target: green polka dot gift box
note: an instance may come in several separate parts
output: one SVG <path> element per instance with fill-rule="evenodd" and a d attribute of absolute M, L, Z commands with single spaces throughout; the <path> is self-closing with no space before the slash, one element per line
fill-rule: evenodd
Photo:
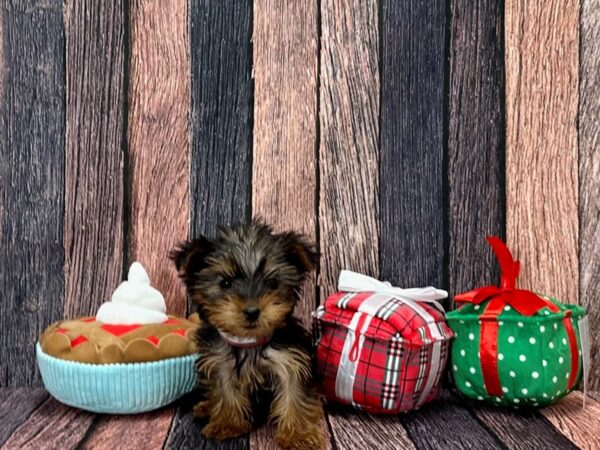
<path fill-rule="evenodd" d="M 501 240 L 488 236 L 488 241 L 493 248 L 501 268 L 501 286 L 486 286 L 455 296 L 455 301 L 464 305 L 447 314 L 447 320 L 455 336 L 451 351 L 451 367 L 456 386 L 467 397 L 486 401 L 497 405 L 535 407 L 553 403 L 574 389 L 582 377 L 583 367 L 580 332 L 587 320 L 585 309 L 577 305 L 565 305 L 553 298 L 515 288 L 521 264 L 514 260 L 509 250 Z"/>

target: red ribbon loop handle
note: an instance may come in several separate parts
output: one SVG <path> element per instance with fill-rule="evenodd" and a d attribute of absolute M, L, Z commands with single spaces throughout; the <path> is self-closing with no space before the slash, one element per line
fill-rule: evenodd
<path fill-rule="evenodd" d="M 486 239 L 492 248 L 495 254 L 501 269 L 501 288 L 506 289 L 514 289 L 516 286 L 516 280 L 520 271 L 520 262 L 514 259 L 510 251 L 503 241 L 496 237 L 488 236 Z"/>

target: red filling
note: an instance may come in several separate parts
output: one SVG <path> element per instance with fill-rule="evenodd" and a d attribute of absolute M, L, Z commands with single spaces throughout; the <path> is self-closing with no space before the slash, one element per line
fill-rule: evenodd
<path fill-rule="evenodd" d="M 100 327 L 104 330 L 116 336 L 121 336 L 121 335 L 139 328 L 142 326 L 140 324 L 124 325 L 104 324 Z"/>
<path fill-rule="evenodd" d="M 88 339 L 84 336 L 81 335 L 76 338 L 72 340 L 71 341 L 71 347 L 73 348 L 82 343 L 88 341 Z"/>

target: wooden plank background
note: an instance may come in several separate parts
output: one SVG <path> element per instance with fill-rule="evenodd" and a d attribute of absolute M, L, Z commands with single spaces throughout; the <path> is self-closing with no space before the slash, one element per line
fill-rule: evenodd
<path fill-rule="evenodd" d="M 147 0 L 30 2 L 3 2 L 0 11 L 0 293 L 0 387 L 40 386 L 33 357 L 36 338 L 46 325 L 60 317 L 92 314 L 109 296 L 135 258 L 147 265 L 154 283 L 165 293 L 170 310 L 181 315 L 193 311 L 166 255 L 173 243 L 200 234 L 214 235 L 218 224 L 245 223 L 258 214 L 280 229 L 291 228 L 307 233 L 321 252 L 320 268 L 307 284 L 297 315 L 308 325 L 311 311 L 334 289 L 340 268 L 354 269 L 403 286 L 435 285 L 455 293 L 498 280 L 498 267 L 483 237 L 491 233 L 506 238 L 523 265 L 520 285 L 589 308 L 592 336 L 591 388 L 600 390 L 600 255 L 600 43 L 600 0 L 529 2 L 514 0 L 400 2 L 389 0 L 312 0 L 305 2 L 265 0 L 178 0 L 169 3 Z M 458 417 L 470 436 L 448 445 L 514 446 L 498 429 L 485 427 L 486 410 L 471 411 L 450 395 L 441 411 L 428 409 L 389 424 L 385 419 L 367 426 L 394 428 L 395 442 L 427 448 L 419 436 L 424 429 L 441 439 L 449 433 L 441 415 Z M 124 422 L 92 415 L 72 417 L 66 409 L 50 420 L 41 413 L 59 406 L 38 394 L 18 411 L 30 423 L 1 436 L 13 446 L 49 434 L 58 423 L 85 447 L 124 432 Z M 186 404 L 131 422 L 131 427 L 158 430 L 167 448 L 178 448 L 201 440 Z M 354 438 L 346 430 L 364 420 L 339 411 L 329 415 L 324 426 L 338 443 Z M 549 412 L 527 418 L 527 425 L 540 430 L 552 425 L 577 445 L 590 437 L 564 434 L 569 427 Z M 225 443 L 222 448 L 260 448 L 273 430 Z M 155 445 L 140 432 L 136 443 Z M 561 442 L 561 435 L 549 434 L 546 442 Z"/>

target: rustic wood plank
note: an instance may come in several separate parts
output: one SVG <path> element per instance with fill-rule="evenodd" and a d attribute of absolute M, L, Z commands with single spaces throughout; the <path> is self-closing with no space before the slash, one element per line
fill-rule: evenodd
<path fill-rule="evenodd" d="M 331 406 L 328 409 L 328 418 L 337 448 L 347 450 L 372 449 L 387 450 L 404 449 L 408 450 L 416 448 L 409 437 L 398 416 L 371 415 L 353 410 L 347 407 Z"/>
<path fill-rule="evenodd" d="M 249 447 L 248 437 L 243 437 L 224 441 L 208 440 L 202 436 L 201 429 L 206 423 L 194 418 L 192 414 L 192 406 L 197 400 L 197 395 L 192 393 L 181 400 L 181 405 L 178 409 L 173 421 L 169 435 L 164 447 L 169 450 L 188 449 L 235 450 L 247 450 Z"/>
<path fill-rule="evenodd" d="M 316 196 L 317 176 L 315 155 L 316 151 L 317 99 L 317 64 L 318 56 L 317 1 L 304 2 L 266 0 L 255 2 L 253 13 L 254 34 L 253 43 L 255 94 L 254 143 L 252 189 L 253 212 L 280 229 L 293 229 L 304 233 L 316 242 Z M 315 308 L 315 281 L 312 275 L 305 285 L 303 299 L 296 308 L 296 315 L 308 326 L 310 322 L 310 314 Z"/>
<path fill-rule="evenodd" d="M 274 425 L 267 424 L 252 431 L 250 438 L 250 448 L 256 450 L 281 450 L 281 447 L 276 443 L 275 438 L 276 429 Z M 328 440 L 323 450 L 332 450 L 333 448 L 331 441 L 331 437 L 327 429 L 327 425 L 325 421 L 322 421 L 321 424 L 324 431 L 328 437 Z"/>
<path fill-rule="evenodd" d="M 500 442 L 510 449 L 538 449 L 542 448 L 551 449 L 578 449 L 573 443 L 557 430 L 542 416 L 534 410 L 500 408 L 471 402 L 469 408 L 497 437 Z"/>
<path fill-rule="evenodd" d="M 97 415 L 67 406 L 49 398 L 14 432 L 1 448 L 6 450 L 13 449 L 73 449 L 81 441 Z"/>
<path fill-rule="evenodd" d="M 65 209 L 64 245 L 65 251 L 65 292 L 64 313 L 66 318 L 94 314 L 100 304 L 110 298 L 112 291 L 121 280 L 123 255 L 123 159 L 124 107 L 125 95 L 123 82 L 124 64 L 124 1 L 82 1 L 70 0 L 65 2 L 67 128 L 66 132 Z"/>
<path fill-rule="evenodd" d="M 209 0 L 191 2 L 191 170 L 191 231 L 193 236 L 206 233 L 214 234 L 218 225 L 249 222 L 251 215 L 252 133 L 252 25 L 252 0 L 225 0 L 217 2 Z"/>
<path fill-rule="evenodd" d="M 577 129 L 579 46 L 579 0 L 555 0 L 543 3 L 507 0 L 505 4 L 506 38 L 506 122 L 507 132 L 506 155 L 507 219 L 507 239 L 512 250 L 523 263 L 519 282 L 522 287 L 554 295 L 564 302 L 578 303 L 578 230 Z"/>
<path fill-rule="evenodd" d="M 147 0 L 134 0 L 131 4 L 131 58 L 129 96 L 128 138 L 131 205 L 131 225 L 129 231 L 129 261 L 140 260 L 148 270 L 153 284 L 164 293 L 170 313 L 184 314 L 187 302 L 183 287 L 173 265 L 168 262 L 167 255 L 174 245 L 188 236 L 189 218 L 189 171 L 188 126 L 189 92 L 188 17 L 187 0 L 177 0 L 166 2 Z"/>
<path fill-rule="evenodd" d="M 252 7 L 252 0 L 226 0 L 217 2 L 210 0 L 198 0 L 190 3 L 191 75 L 191 142 L 190 165 L 191 236 L 202 234 L 214 235 L 217 225 L 249 222 L 251 215 L 252 129 Z M 205 440 L 200 433 L 202 424 L 192 419 L 191 404 L 177 409 L 165 448 L 212 448 L 219 445 L 223 449 L 248 448 L 248 441 L 246 437 L 218 444 Z"/>
<path fill-rule="evenodd" d="M 143 449 L 162 449 L 166 439 L 176 409 L 171 407 L 143 414 L 133 415 L 102 415 L 82 442 L 78 445 L 78 449 L 101 450 L 112 450 L 116 448 Z M 126 438 L 126 447 L 122 440 Z"/>
<path fill-rule="evenodd" d="M 541 409 L 541 413 L 562 433 L 577 446 L 583 449 L 596 449 L 600 448 L 600 422 L 598 419 L 600 416 L 600 402 L 588 398 L 585 409 L 581 408 L 583 400 L 581 392 L 575 391 L 556 404 L 546 408 Z"/>
<path fill-rule="evenodd" d="M 600 0 L 583 0 L 580 27 L 581 38 L 579 104 L 579 221 L 580 225 L 579 258 L 580 303 L 586 307 L 590 316 L 590 330 L 598 330 L 600 326 L 600 302 L 597 294 L 600 290 L 600 217 L 600 199 L 598 195 L 600 191 L 600 124 L 597 120 L 600 116 Z M 600 333 L 591 333 L 590 389 L 600 390 Z"/>
<path fill-rule="evenodd" d="M 40 4 L 36 2 L 2 2 L 3 59 L 2 64 L 2 101 L 0 123 L 0 188 L 1 195 L 0 288 L 2 295 L 0 313 L 0 386 L 30 385 L 40 381 L 34 362 L 34 343 L 45 326 L 62 315 L 63 307 L 64 279 L 63 275 L 64 255 L 63 242 L 65 113 L 64 34 L 62 0 L 49 0 Z"/>
<path fill-rule="evenodd" d="M 378 228 L 379 192 L 378 148 L 379 130 L 379 78 L 378 57 L 379 49 L 377 1 L 327 0 L 321 2 L 320 103 L 320 151 L 319 160 L 320 178 L 319 221 L 322 262 L 320 275 L 321 301 L 336 290 L 338 274 L 341 269 L 349 269 L 377 277 L 379 270 Z"/>
<path fill-rule="evenodd" d="M 437 401 L 427 405 L 420 410 L 400 416 L 400 420 L 417 449 L 462 448 L 466 449 L 477 448 L 494 449 L 503 447 L 498 441 L 497 437 L 475 419 L 465 407 L 463 403 L 447 391 L 443 391 Z"/>
<path fill-rule="evenodd" d="M 444 245 L 443 158 L 444 140 L 443 120 L 444 110 L 444 72 L 446 7 L 443 1 L 421 2 L 402 2 L 383 0 L 381 8 L 382 61 L 381 65 L 380 194 L 380 277 L 403 286 L 442 285 L 445 254 Z"/>
<path fill-rule="evenodd" d="M 499 269 L 494 257 L 484 237 L 488 235 L 505 237 L 504 152 L 504 125 L 503 4 L 502 0 L 458 0 L 451 3 L 452 13 L 450 45 L 448 167 L 448 239 L 448 284 L 450 295 L 497 281 Z"/>
<path fill-rule="evenodd" d="M 21 424 L 27 420 L 35 409 L 48 398 L 48 394 L 44 389 L 38 388 L 20 387 L 22 388 L 0 388 L 0 416 L 2 420 L 0 427 L 0 447 Z"/>

